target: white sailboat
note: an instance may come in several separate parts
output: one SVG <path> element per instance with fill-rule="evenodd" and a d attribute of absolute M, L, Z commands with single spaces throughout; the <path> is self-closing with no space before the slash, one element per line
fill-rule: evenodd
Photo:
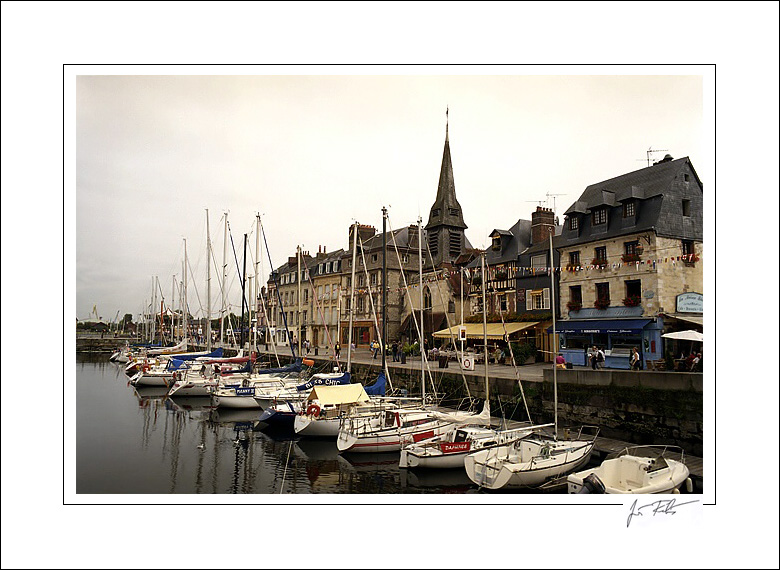
<path fill-rule="evenodd" d="M 521 427 L 509 430 L 494 429 L 490 427 L 491 419 L 489 403 L 489 387 L 488 358 L 485 354 L 485 392 L 486 396 L 482 413 L 477 417 L 466 420 L 478 425 L 463 425 L 438 436 L 407 445 L 401 449 L 399 468 L 435 468 L 439 469 L 462 468 L 467 455 L 476 451 L 505 445 L 530 435 L 535 431 L 554 425 L 548 424 Z M 487 338 L 486 311 L 483 311 L 483 343 L 487 354 Z M 484 253 L 481 258 L 482 282 L 485 283 Z M 483 307 L 486 307 L 485 287 L 482 287 Z"/>
<path fill-rule="evenodd" d="M 566 439 L 558 439 L 557 386 L 557 371 L 553 361 L 554 393 L 554 431 L 551 437 L 536 434 L 520 439 L 508 444 L 475 452 L 466 456 L 464 466 L 471 481 L 482 487 L 493 489 L 532 487 L 540 486 L 552 480 L 568 474 L 587 463 L 594 447 L 597 433 L 589 439 L 580 428 L 576 438 Z M 550 256 L 549 261 L 551 281 L 552 303 L 553 339 L 555 339 L 555 309 L 552 231 L 550 237 Z"/>

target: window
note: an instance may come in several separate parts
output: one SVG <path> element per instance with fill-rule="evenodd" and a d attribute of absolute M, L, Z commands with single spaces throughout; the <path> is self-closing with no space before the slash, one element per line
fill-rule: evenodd
<path fill-rule="evenodd" d="M 580 265 L 580 254 L 579 250 L 574 252 L 570 252 L 569 255 L 569 264 L 574 267 L 576 267 Z"/>
<path fill-rule="evenodd" d="M 600 262 L 606 262 L 607 260 L 606 248 L 605 246 L 603 247 L 596 247 L 595 250 L 595 261 Z"/>
<path fill-rule="evenodd" d="M 682 240 L 681 245 L 682 243 L 682 251 L 683 255 L 690 255 L 695 253 L 694 242 L 689 240 Z"/>
<path fill-rule="evenodd" d="M 547 265 L 546 260 L 546 255 L 536 255 L 531 257 L 531 264 L 532 268 L 536 271 L 545 270 Z"/>
<path fill-rule="evenodd" d="M 528 291 L 528 294 L 526 298 L 526 310 L 535 310 L 550 309 L 550 291 L 549 287 L 544 289 Z"/>
<path fill-rule="evenodd" d="M 426 286 L 423 293 L 423 306 L 424 310 L 432 310 L 432 301 L 430 289 Z"/>
<path fill-rule="evenodd" d="M 582 293 L 581 286 L 569 286 L 569 299 L 572 304 L 577 304 L 582 305 Z"/>
<path fill-rule="evenodd" d="M 303 301 L 304 303 L 308 303 L 308 289 L 305 289 L 303 292 Z"/>
<path fill-rule="evenodd" d="M 363 275 L 359 275 L 358 278 L 358 287 L 363 287 L 365 284 L 365 276 Z"/>
<path fill-rule="evenodd" d="M 428 243 L 431 255 L 435 258 L 438 254 L 438 234 L 439 230 L 435 229 L 428 232 Z"/>
<path fill-rule="evenodd" d="M 627 299 L 636 298 L 641 298 L 641 280 L 625 280 L 625 293 Z"/>
<path fill-rule="evenodd" d="M 503 313 L 507 311 L 507 302 L 506 295 L 501 293 L 498 297 L 498 304 L 501 312 Z"/>
<path fill-rule="evenodd" d="M 307 311 L 303 311 L 302 316 L 302 320 L 305 325 L 307 321 Z"/>
<path fill-rule="evenodd" d="M 634 217 L 636 213 L 636 203 L 632 200 L 627 202 L 623 206 L 623 217 L 625 218 L 630 217 Z"/>
<path fill-rule="evenodd" d="M 608 305 L 610 300 L 609 291 L 609 283 L 596 283 L 596 295 L 597 303 L 605 303 Z"/>
<path fill-rule="evenodd" d="M 409 262 L 409 255 L 407 254 L 402 254 L 401 259 L 403 264 L 408 264 Z"/>
<path fill-rule="evenodd" d="M 456 216 L 456 218 L 459 214 L 459 210 L 455 208 L 448 208 L 448 211 L 451 216 Z"/>
<path fill-rule="evenodd" d="M 455 311 L 455 303 L 453 300 L 449 300 L 448 305 L 448 313 L 454 313 Z"/>
<path fill-rule="evenodd" d="M 377 275 L 376 273 L 372 273 L 371 275 L 370 273 L 370 284 L 371 286 L 375 286 L 377 283 Z"/>
<path fill-rule="evenodd" d="M 346 277 L 346 284 L 347 288 L 351 288 L 351 276 L 347 276 L 349 277 Z"/>
<path fill-rule="evenodd" d="M 330 285 L 325 285 L 324 288 L 324 298 L 326 299 L 330 298 Z"/>
<path fill-rule="evenodd" d="M 323 323 L 328 324 L 329 324 L 330 320 L 330 308 L 325 308 L 323 311 Z"/>
<path fill-rule="evenodd" d="M 682 201 L 682 215 L 685 217 L 690 217 L 690 200 L 684 199 Z"/>
<path fill-rule="evenodd" d="M 492 250 L 495 251 L 500 251 L 501 249 L 501 235 L 497 235 L 492 238 Z"/>
<path fill-rule="evenodd" d="M 579 219 L 578 217 L 573 215 L 574 216 L 569 217 L 569 229 L 572 230 L 577 230 L 579 227 Z"/>
<path fill-rule="evenodd" d="M 319 286 L 318 287 L 318 300 L 321 300 L 323 295 L 323 286 L 321 285 Z"/>
<path fill-rule="evenodd" d="M 436 208 L 431 210 L 431 217 L 434 218 L 438 217 L 440 214 L 440 208 Z"/>
<path fill-rule="evenodd" d="M 457 257 L 461 252 L 461 234 L 457 232 L 451 232 L 449 235 L 449 253 L 451 257 Z"/>
<path fill-rule="evenodd" d="M 357 304 L 357 312 L 364 312 L 365 304 L 365 299 L 362 295 L 358 297 Z"/>
<path fill-rule="evenodd" d="M 689 182 L 690 180 L 690 175 L 686 173 L 682 176 L 684 176 L 684 180 L 685 182 Z"/>
<path fill-rule="evenodd" d="M 378 254 L 372 254 L 371 257 L 371 262 L 373 263 L 378 261 Z"/>
<path fill-rule="evenodd" d="M 633 241 L 624 243 L 625 255 L 628 257 L 637 255 L 637 249 L 638 241 Z"/>
<path fill-rule="evenodd" d="M 337 285 L 335 283 L 332 288 L 331 300 L 332 299 L 337 299 L 339 294 L 339 289 Z"/>
<path fill-rule="evenodd" d="M 593 213 L 593 224 L 598 225 L 605 224 L 607 219 L 607 215 L 606 208 L 598 208 Z"/>

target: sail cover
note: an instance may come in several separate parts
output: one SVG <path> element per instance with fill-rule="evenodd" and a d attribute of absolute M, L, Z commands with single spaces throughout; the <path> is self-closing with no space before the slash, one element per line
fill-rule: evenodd
<path fill-rule="evenodd" d="M 468 412 L 460 412 L 448 413 L 433 411 L 432 415 L 438 419 L 454 423 L 468 423 L 482 425 L 490 425 L 491 419 L 489 401 L 485 399 L 483 409 L 480 414 L 476 414 Z"/>
<path fill-rule="evenodd" d="M 364 387 L 366 394 L 371 395 L 377 395 L 384 396 L 386 393 L 386 377 L 384 371 L 381 371 L 374 384 Z"/>

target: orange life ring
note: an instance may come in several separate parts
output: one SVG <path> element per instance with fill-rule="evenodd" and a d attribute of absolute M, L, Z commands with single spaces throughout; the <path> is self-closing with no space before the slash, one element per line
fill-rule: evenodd
<path fill-rule="evenodd" d="M 148 372 L 150 370 L 150 366 L 149 364 L 145 362 L 142 367 L 142 371 L 144 372 Z"/>
<path fill-rule="evenodd" d="M 321 409 L 318 405 L 314 404 L 310 404 L 306 409 L 306 413 L 307 415 L 311 415 L 315 417 L 319 417 Z"/>

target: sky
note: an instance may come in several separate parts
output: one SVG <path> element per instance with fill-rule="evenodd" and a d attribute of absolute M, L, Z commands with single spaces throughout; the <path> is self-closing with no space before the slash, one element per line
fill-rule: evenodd
<path fill-rule="evenodd" d="M 233 240 L 228 239 L 228 301 L 235 312 L 240 312 L 240 291 L 235 262 L 243 266 L 243 235 L 248 234 L 248 274 L 254 274 L 256 213 L 260 213 L 268 249 L 261 247 L 261 282 L 266 283 L 270 258 L 276 268 L 300 247 L 305 251 L 346 249 L 349 225 L 355 220 L 382 229 L 381 207 L 387 206 L 392 228 L 415 223 L 421 215 L 425 224 L 436 195 L 447 122 L 457 195 L 468 227 L 466 234 L 473 246 L 483 247 L 492 228 L 506 229 L 541 205 L 553 208 L 561 215 L 588 185 L 647 166 L 647 150 L 656 149 L 650 159 L 690 157 L 706 188 L 713 178 L 704 120 L 704 67 L 664 70 L 620 69 L 592 75 L 589 69 L 558 70 L 529 67 L 495 75 L 489 67 L 452 75 L 445 67 L 420 74 L 391 74 L 377 69 L 348 75 L 297 73 L 281 75 L 266 67 L 245 75 L 189 75 L 185 67 L 180 74 L 144 75 L 120 68 L 103 75 L 87 73 L 76 76 L 76 317 L 94 318 L 93 308 L 106 321 L 130 313 L 136 316 L 150 299 L 153 277 L 167 303 L 180 295 L 172 283 L 181 281 L 184 243 L 187 239 L 189 305 L 196 316 L 206 315 L 206 208 L 213 250 L 212 276 L 222 264 L 225 211 Z M 217 281 L 212 281 L 212 316 L 222 306 Z"/>
<path fill-rule="evenodd" d="M 136 556 L 131 538 L 152 519 L 246 521 L 248 503 L 270 503 L 250 512 L 262 518 L 270 508 L 275 525 L 262 527 L 263 560 L 285 564 L 300 545 L 300 514 L 313 499 L 341 521 L 376 520 L 379 501 L 385 528 L 399 529 L 410 520 L 454 520 L 424 528 L 425 541 L 398 534 L 406 557 L 430 567 L 477 567 L 488 558 L 517 565 L 517 545 L 503 542 L 497 549 L 449 548 L 467 511 L 470 532 L 486 532 L 477 519 L 504 534 L 531 521 L 554 534 L 566 529 L 600 529 L 565 535 L 575 551 L 589 552 L 594 536 L 663 545 L 664 556 L 683 565 L 776 568 L 777 502 L 777 456 L 768 455 L 762 481 L 749 480 L 751 466 L 733 470 L 731 452 L 755 434 L 776 432 L 777 414 L 755 406 L 779 399 L 777 382 L 765 382 L 776 358 L 765 310 L 776 311 L 778 273 L 772 256 L 778 208 L 778 2 L 479 2 L 432 3 L 156 2 L 2 2 L 1 9 L 2 170 L 2 358 L 3 567 L 212 566 L 257 564 L 256 549 L 162 548 Z M 705 467 L 708 476 L 702 505 L 625 529 L 626 503 L 599 508 L 596 496 L 582 506 L 575 497 L 530 495 L 404 496 L 407 505 L 382 496 L 208 497 L 167 496 L 75 495 L 77 383 L 73 317 L 86 318 L 94 305 L 105 320 L 139 311 L 157 274 L 167 298 L 173 273 L 180 276 L 185 236 L 200 300 L 204 298 L 205 208 L 209 208 L 217 261 L 221 263 L 220 216 L 227 209 L 239 258 L 241 235 L 251 232 L 255 212 L 261 212 L 274 265 L 282 263 L 298 244 L 311 251 L 344 247 L 351 221 L 381 226 L 381 206 L 388 206 L 393 228 L 426 218 L 435 195 L 442 153 L 447 105 L 455 184 L 472 244 L 480 247 L 493 227 L 507 228 L 551 194 L 560 213 L 590 184 L 643 167 L 648 148 L 690 158 L 705 187 L 705 330 L 712 364 L 704 374 Z M 319 566 L 361 567 L 378 555 L 373 543 L 350 537 L 350 557 L 322 556 Z M 32 408 L 19 401 L 18 353 L 42 363 L 40 374 L 24 377 L 43 395 Z M 333 552 L 332 533 L 307 533 L 307 552 Z M 580 566 L 623 567 L 623 558 L 597 555 L 577 558 Z M 530 565 L 557 565 L 549 551 L 530 549 L 521 554 Z M 473 510 L 443 504 L 472 499 Z"/>

